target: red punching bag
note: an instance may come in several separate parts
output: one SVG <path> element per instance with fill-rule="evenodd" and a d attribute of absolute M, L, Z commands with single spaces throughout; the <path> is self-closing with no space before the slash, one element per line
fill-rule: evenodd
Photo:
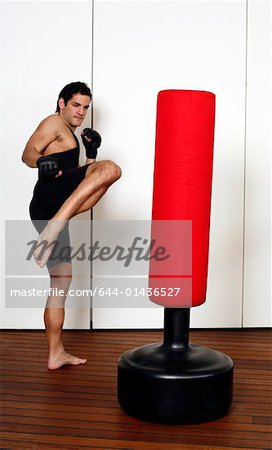
<path fill-rule="evenodd" d="M 168 90 L 158 94 L 152 223 L 151 232 L 152 244 L 149 272 L 149 290 L 151 300 L 164 306 L 164 338 L 162 343 L 153 343 L 129 350 L 120 357 L 118 364 L 118 400 L 123 409 L 129 414 L 144 420 L 161 423 L 198 423 L 219 418 L 226 414 L 232 402 L 233 362 L 227 355 L 211 349 L 189 343 L 189 329 L 190 307 L 199 305 L 205 301 L 207 280 L 212 172 L 215 105 L 215 97 L 212 93 L 200 91 Z M 173 295 L 177 288 L 181 290 L 178 295 Z"/>
<path fill-rule="evenodd" d="M 165 289 L 162 295 L 151 295 L 151 300 L 164 306 L 181 308 L 201 305 L 206 298 L 209 240 L 212 176 L 213 150 L 215 111 L 215 95 L 209 92 L 186 90 L 165 90 L 158 93 L 155 153 L 153 199 L 151 238 L 164 243 L 166 249 L 175 247 L 175 252 L 181 254 L 180 260 L 173 264 L 171 257 L 162 264 L 153 259 L 150 260 L 149 285 L 152 293 L 156 288 L 160 294 L 162 286 L 167 289 L 178 285 L 181 289 L 178 296 L 165 296 Z M 159 226 L 159 221 L 163 221 L 164 226 Z M 187 269 L 190 260 L 190 270 Z M 175 228 L 175 223 L 180 225 Z"/>

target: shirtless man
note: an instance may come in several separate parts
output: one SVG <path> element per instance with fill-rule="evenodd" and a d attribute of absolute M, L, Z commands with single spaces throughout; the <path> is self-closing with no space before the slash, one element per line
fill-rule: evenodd
<path fill-rule="evenodd" d="M 48 296 L 47 302 L 44 314 L 44 318 L 49 349 L 48 368 L 53 370 L 67 364 L 76 365 L 86 363 L 86 359 L 78 358 L 66 352 L 64 348 L 62 336 L 62 329 L 64 321 L 64 302 L 72 279 L 72 266 L 68 256 L 65 261 L 56 259 L 50 262 L 51 244 L 59 238 L 70 244 L 68 226 L 70 219 L 80 213 L 90 210 L 98 201 L 107 190 L 121 175 L 121 168 L 112 161 L 95 161 L 97 149 L 100 145 L 101 139 L 98 133 L 88 128 L 83 131 L 81 136 L 86 153 L 86 165 L 79 167 L 79 143 L 74 133 L 77 127 L 81 125 L 86 115 L 92 99 L 91 91 L 85 83 L 75 82 L 64 87 L 59 95 L 56 113 L 51 115 L 42 121 L 30 138 L 26 145 L 22 157 L 23 162 L 30 167 L 39 169 L 39 178 L 34 189 L 33 197 L 30 204 L 30 215 L 34 225 L 40 234 L 34 254 L 34 258 L 39 266 L 47 265 L 50 276 L 50 282 L 51 292 L 65 292 L 61 297 Z M 48 242 L 47 249 L 42 254 L 39 244 L 44 241 Z"/>

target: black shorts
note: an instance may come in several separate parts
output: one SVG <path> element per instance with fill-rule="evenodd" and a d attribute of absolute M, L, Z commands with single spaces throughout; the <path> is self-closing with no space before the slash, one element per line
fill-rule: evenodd
<path fill-rule="evenodd" d="M 77 168 L 65 171 L 62 176 L 48 180 L 39 179 L 35 185 L 32 199 L 29 208 L 31 220 L 39 234 L 42 232 L 48 222 L 57 212 L 63 204 L 74 191 L 85 177 L 86 171 L 89 165 L 89 164 Z M 69 225 L 68 221 L 64 228 L 60 233 L 57 239 L 54 248 L 52 245 L 52 252 L 48 260 L 47 265 L 49 267 L 66 262 L 67 263 L 71 263 L 71 256 L 69 250 L 71 248 L 69 230 Z"/>

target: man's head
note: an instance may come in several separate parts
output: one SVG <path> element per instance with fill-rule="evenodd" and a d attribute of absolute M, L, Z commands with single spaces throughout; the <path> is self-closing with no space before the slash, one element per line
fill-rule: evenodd
<path fill-rule="evenodd" d="M 80 126 L 86 115 L 90 103 L 92 99 L 92 94 L 89 88 L 86 83 L 78 82 L 72 82 L 64 87 L 59 94 L 57 105 L 56 112 L 58 112 L 70 126 L 75 127 Z"/>

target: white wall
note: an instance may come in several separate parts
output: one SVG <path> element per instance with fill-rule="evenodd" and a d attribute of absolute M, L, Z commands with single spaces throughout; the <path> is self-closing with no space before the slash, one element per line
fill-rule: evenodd
<path fill-rule="evenodd" d="M 28 139 L 43 118 L 55 112 L 56 103 L 59 92 L 68 82 L 81 80 L 91 84 L 92 36 L 92 2 L 69 1 L 29 2 L 1 2 L 2 18 L 2 80 L 1 84 L 2 110 L 1 124 L 2 128 L 2 194 L 3 216 L 1 222 L 1 232 L 3 228 L 3 220 L 12 220 L 29 219 L 28 207 L 37 177 L 37 171 L 24 165 L 21 160 L 21 154 Z M 0 328 L 43 328 L 42 310 L 28 308 L 16 309 L 4 308 L 4 247 L 3 232 L 2 236 L 1 257 L 1 302 L 2 306 L 1 313 Z M 90 309 L 67 309 L 65 327 L 70 328 L 90 328 Z M 45 268 L 42 275 L 47 277 Z M 88 285 L 90 280 L 85 280 Z"/>
<path fill-rule="evenodd" d="M 216 94 L 216 117 L 209 273 L 207 301 L 202 307 L 192 309 L 192 326 L 217 327 L 240 327 L 242 322 L 243 214 L 244 162 L 245 96 L 246 31 L 246 1 L 175 1 L 95 1 L 94 16 L 94 94 L 95 98 L 94 123 L 104 136 L 103 157 L 115 159 L 123 169 L 122 179 L 111 189 L 94 210 L 94 218 L 139 219 L 151 219 L 156 109 L 156 96 L 161 89 L 196 89 L 212 91 Z M 162 325 L 162 311 L 148 308 L 103 311 L 99 308 L 99 297 L 94 303 L 93 322 L 95 327 L 154 327 Z"/>
<path fill-rule="evenodd" d="M 4 309 L 4 219 L 28 219 L 28 207 L 36 177 L 36 171 L 21 164 L 21 154 L 25 143 L 40 121 L 54 111 L 57 95 L 66 83 L 76 80 L 91 82 L 94 76 L 94 126 L 103 134 L 103 144 L 99 158 L 111 158 L 121 165 L 124 175 L 108 192 L 94 210 L 94 217 L 102 219 L 150 219 L 151 209 L 156 106 L 156 96 L 159 90 L 170 88 L 212 90 L 217 96 L 217 105 L 209 271 L 207 303 L 192 310 L 192 327 L 249 326 L 271 326 L 270 175 L 270 157 L 271 135 L 269 123 L 269 101 L 271 97 L 271 3 L 267 1 L 94 1 L 94 54 L 92 54 L 92 1 L 1 2 L 2 29 L 1 78 L 1 152 L 2 184 L 1 195 L 2 215 L 0 223 L 1 276 L 0 281 L 1 297 L 0 328 L 43 328 L 42 311 L 38 309 Z M 110 309 L 94 308 L 94 327 L 157 327 L 162 325 L 162 311 L 158 309 Z M 88 308 L 67 311 L 66 328 L 89 328 L 90 312 Z M 92 73 L 92 55 L 95 61 Z"/>

